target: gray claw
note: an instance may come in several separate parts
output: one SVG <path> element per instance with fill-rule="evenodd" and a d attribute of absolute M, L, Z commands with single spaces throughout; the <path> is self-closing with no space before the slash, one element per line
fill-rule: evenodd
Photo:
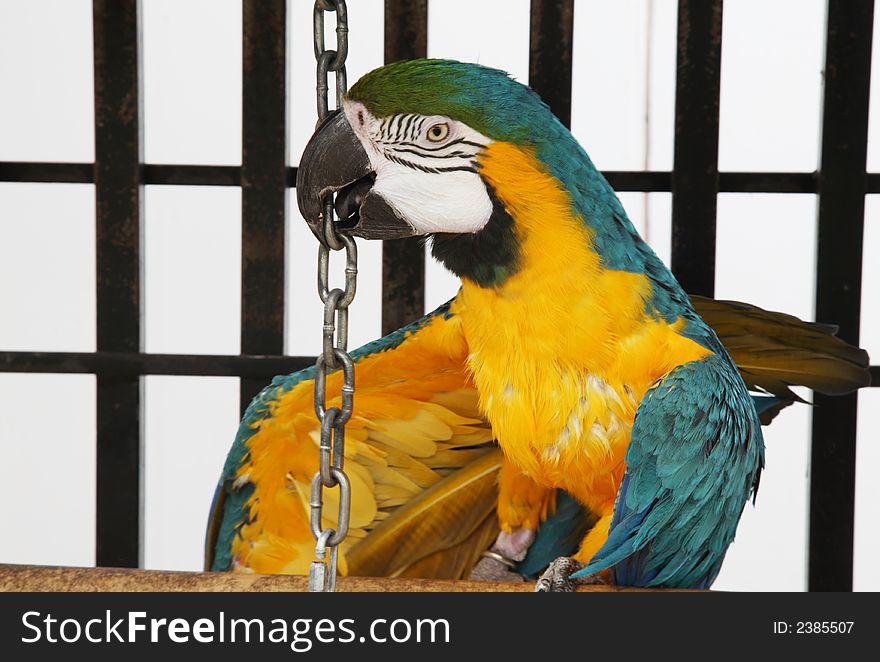
<path fill-rule="evenodd" d="M 513 571 L 505 564 L 493 558 L 487 557 L 483 557 L 476 565 L 473 569 L 469 577 L 470 580 L 478 581 L 497 582 L 521 582 L 526 581 L 523 576 Z"/>
<path fill-rule="evenodd" d="M 469 579 L 479 581 L 504 582 L 521 582 L 528 581 L 525 577 L 514 571 L 515 563 L 524 559 L 535 537 L 535 530 L 523 528 L 508 532 L 500 532 L 492 548 L 485 552 L 470 574 Z"/>
<path fill-rule="evenodd" d="M 576 586 L 582 584 L 597 584 L 606 583 L 597 575 L 591 575 L 580 578 L 572 579 L 571 575 L 583 568 L 584 564 L 572 558 L 566 557 L 560 557 L 553 561 L 536 582 L 535 592 L 573 592 Z"/>

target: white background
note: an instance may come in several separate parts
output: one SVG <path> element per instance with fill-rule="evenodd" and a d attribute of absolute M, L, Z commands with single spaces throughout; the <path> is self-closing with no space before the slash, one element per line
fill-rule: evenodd
<path fill-rule="evenodd" d="M 95 379 L 89 375 L 0 374 L 0 562 L 83 565 L 94 564 Z M 729 0 L 724 7 L 719 165 L 722 170 L 813 171 L 818 164 L 824 16 L 823 0 Z M 601 169 L 670 169 L 672 165 L 676 0 L 577 0 L 575 10 L 573 131 Z M 143 0 L 143 43 L 145 159 L 151 163 L 239 164 L 241 136 L 241 0 Z M 1 183 L 0 188 L 0 350 L 91 351 L 95 350 L 94 190 L 91 185 Z M 240 194 L 237 188 L 147 186 L 145 193 L 145 349 L 150 352 L 239 354 Z M 0 160 L 90 162 L 94 156 L 91 6 L 88 0 L 0 0 Z M 200 569 L 204 526 L 214 485 L 237 426 L 238 379 L 154 376 L 145 378 L 145 563 L 148 568 Z M 813 195 L 721 194 L 718 203 L 717 297 L 739 299 L 813 320 L 816 200 Z M 809 427 L 807 406 L 788 408 L 765 432 L 768 459 L 756 507 L 748 506 L 716 588 L 739 590 L 801 590 L 805 589 Z M 428 54 L 501 67 L 525 83 L 528 75 L 528 0 L 431 0 Z M 856 589 L 880 590 L 880 492 L 873 478 L 880 472 L 880 389 L 860 393 L 856 539 Z M 290 200 L 287 353 L 313 355 L 319 348 L 321 310 L 315 290 L 315 243 Z M 295 165 L 314 124 L 314 68 L 310 0 L 289 0 L 290 162 Z M 880 357 L 880 201 L 867 197 L 861 344 Z M 383 62 L 383 0 L 350 0 L 349 82 Z M 352 310 L 352 347 L 379 336 L 380 327 L 380 246 L 361 241 L 359 292 Z M 632 219 L 665 261 L 670 254 L 670 194 L 622 194 Z M 431 262 L 427 278 L 428 309 L 446 301 L 457 289 L 455 279 Z M 868 169 L 880 171 L 880 111 L 873 103 Z M 875 58 L 874 90 L 880 72 Z"/>

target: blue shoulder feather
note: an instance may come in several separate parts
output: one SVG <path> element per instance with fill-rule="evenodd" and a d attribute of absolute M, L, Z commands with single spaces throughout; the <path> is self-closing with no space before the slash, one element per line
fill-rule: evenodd
<path fill-rule="evenodd" d="M 611 568 L 615 583 L 621 585 L 707 588 L 718 574 L 728 545 L 732 542 L 743 507 L 756 488 L 764 457 L 764 444 L 754 404 L 736 370 L 726 355 L 714 355 L 676 368 L 647 393 L 637 411 L 626 458 L 627 470 L 620 488 L 607 541 L 585 568 L 574 575 L 582 576 Z"/>

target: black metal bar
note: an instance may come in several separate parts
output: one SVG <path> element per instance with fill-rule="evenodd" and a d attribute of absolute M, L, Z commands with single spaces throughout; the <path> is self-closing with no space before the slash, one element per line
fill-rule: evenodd
<path fill-rule="evenodd" d="M 146 164 L 141 166 L 141 183 L 152 185 L 236 186 L 240 186 L 241 167 L 235 166 L 184 165 Z M 0 182 L 57 183 L 77 183 L 90 184 L 94 183 L 94 163 L 12 162 L 0 162 Z M 295 182 L 295 167 L 291 175 Z"/>
<path fill-rule="evenodd" d="M 602 173 L 614 189 L 619 192 L 671 192 L 671 173 L 667 171 L 662 172 L 642 171 L 604 171 Z"/>
<path fill-rule="evenodd" d="M 94 163 L 62 163 L 40 162 L 0 162 L 0 182 L 66 183 L 94 183 Z"/>
<path fill-rule="evenodd" d="M 130 352 L 102 352 L 91 353 L 67 352 L 0 352 L 0 372 L 39 373 L 99 374 L 111 377 L 146 375 L 205 376 L 233 376 L 263 380 L 262 384 L 275 375 L 286 374 L 314 365 L 316 357 L 209 355 L 149 354 Z"/>
<path fill-rule="evenodd" d="M 97 290 L 97 347 L 99 351 L 141 352 L 141 260 L 142 206 L 140 165 L 142 153 L 141 126 L 139 0 L 95 0 L 93 4 L 95 111 L 96 270 Z M 137 375 L 113 376 L 99 375 L 97 379 L 97 452 L 96 561 L 99 566 L 136 567 L 140 564 L 142 531 L 141 468 L 142 445 L 141 382 Z"/>
<path fill-rule="evenodd" d="M 241 350 L 243 354 L 281 355 L 284 349 L 284 314 L 287 175 L 286 46 L 286 0 L 243 0 L 243 128 L 241 181 L 242 187 L 242 229 Z M 241 381 L 241 409 L 245 409 L 252 398 L 265 384 L 263 380 L 246 378 Z"/>
<path fill-rule="evenodd" d="M 671 267 L 686 292 L 713 297 L 715 274 L 716 212 L 719 181 L 717 164 L 718 147 L 722 10 L 723 0 L 678 0 L 678 42 L 675 117 L 674 167 L 672 175 L 672 244 Z"/>
<path fill-rule="evenodd" d="M 427 58 L 427 42 L 428 4 L 427 0 L 385 0 L 384 7 L 384 23 L 385 29 L 384 58 L 385 64 L 401 60 Z"/>
<path fill-rule="evenodd" d="M 383 336 L 421 317 L 425 311 L 425 247 L 418 237 L 382 242 L 382 316 L 381 327 Z M 385 0 L 384 9 L 385 36 L 384 55 L 385 64 L 400 60 L 427 57 L 427 29 L 428 13 L 427 0 Z"/>
<path fill-rule="evenodd" d="M 718 174 L 718 192 L 753 193 L 818 193 L 818 173 L 746 172 L 723 172 Z M 617 191 L 648 192 L 672 192 L 673 173 L 666 171 L 607 171 L 603 174 Z M 878 192 L 880 192 L 880 178 L 878 178 Z"/>
<path fill-rule="evenodd" d="M 163 354 L 124 352 L 49 352 L 5 351 L 0 353 L 0 373 L 103 374 L 112 376 L 135 375 L 210 376 L 223 376 L 268 379 L 276 375 L 288 374 L 314 365 L 316 357 L 289 356 L 220 355 Z M 872 387 L 880 387 L 880 366 L 871 366 Z"/>
<path fill-rule="evenodd" d="M 818 189 L 818 173 L 766 173 L 744 172 L 721 172 L 718 177 L 718 187 L 720 192 L 755 193 L 816 193 Z"/>
<path fill-rule="evenodd" d="M 574 0 L 531 0 L 529 79 L 529 85 L 547 104 L 565 126 L 571 127 L 572 69 Z"/>
<path fill-rule="evenodd" d="M 241 186 L 241 168 L 237 166 L 170 165 L 160 164 L 144 164 L 142 173 L 143 183 L 151 185 L 182 185 L 205 186 Z"/>
<path fill-rule="evenodd" d="M 751 193 L 818 193 L 818 174 L 814 172 L 720 172 L 718 192 Z M 240 186 L 241 167 L 229 166 L 158 164 L 144 164 L 142 168 L 142 183 L 150 185 L 235 186 Z M 0 162 L 0 182 L 45 183 L 94 183 L 94 165 L 89 163 Z M 603 171 L 604 175 L 616 190 L 634 192 L 670 192 L 672 188 L 672 173 L 668 171 Z M 880 173 L 868 173 L 865 191 L 870 194 L 880 193 Z M 286 187 L 292 189 L 295 185 L 297 167 L 287 167 L 286 172 Z"/>
<path fill-rule="evenodd" d="M 868 117 L 874 0 L 828 0 L 823 109 L 822 146 L 819 187 L 816 288 L 816 317 L 839 325 L 839 336 L 850 343 L 859 344 L 861 282 L 865 200 Z M 855 394 L 833 399 L 816 394 L 813 415 L 810 475 L 809 589 L 815 591 L 848 591 L 852 589 L 855 491 L 857 398 Z"/>

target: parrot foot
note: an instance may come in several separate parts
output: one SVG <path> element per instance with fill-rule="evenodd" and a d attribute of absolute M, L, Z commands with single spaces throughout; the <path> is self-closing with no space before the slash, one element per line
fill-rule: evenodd
<path fill-rule="evenodd" d="M 476 581 L 507 582 L 523 582 L 527 579 L 513 570 L 517 562 L 525 558 L 527 551 L 535 537 L 535 530 L 523 528 L 510 532 L 501 532 L 490 550 L 483 553 L 483 557 L 474 567 L 468 579 Z"/>
<path fill-rule="evenodd" d="M 525 578 L 511 569 L 511 564 L 509 560 L 505 558 L 491 553 L 486 553 L 474 567 L 468 579 L 475 581 L 498 582 L 524 582 Z"/>
<path fill-rule="evenodd" d="M 553 561 L 539 578 L 535 588 L 535 592 L 573 592 L 578 584 L 603 584 L 607 582 L 598 575 L 591 575 L 584 577 L 572 579 L 571 575 L 584 567 L 584 564 L 570 557 L 560 557 Z"/>

